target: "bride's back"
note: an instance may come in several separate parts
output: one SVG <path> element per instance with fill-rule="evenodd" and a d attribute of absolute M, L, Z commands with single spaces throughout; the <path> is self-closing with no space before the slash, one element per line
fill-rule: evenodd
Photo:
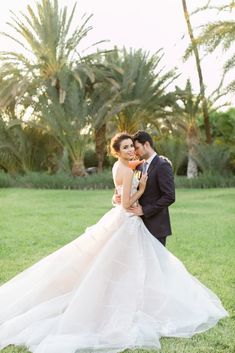
<path fill-rule="evenodd" d="M 118 161 L 116 161 L 113 166 L 112 171 L 113 178 L 114 184 L 116 188 L 116 189 L 120 188 L 123 184 L 124 179 L 126 174 L 130 172 L 130 168 L 127 166 L 126 166 Z"/>

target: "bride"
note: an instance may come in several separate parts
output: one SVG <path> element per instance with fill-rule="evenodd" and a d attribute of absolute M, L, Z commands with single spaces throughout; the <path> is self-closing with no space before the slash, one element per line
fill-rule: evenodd
<path fill-rule="evenodd" d="M 160 336 L 188 337 L 213 327 L 218 320 L 228 315 L 217 296 L 186 271 L 183 264 L 149 233 L 141 218 L 125 210 L 136 203 L 145 190 L 147 175 L 143 175 L 139 181 L 127 163 L 134 155 L 133 141 L 129 135 L 123 133 L 114 137 L 111 144 L 118 158 L 113 168 L 113 177 L 116 188 L 121 195 L 121 204 L 110 210 L 94 225 L 86 229 L 85 233 L 70 243 L 35 264 L 0 287 L 0 350 L 10 344 L 27 346 L 30 351 L 37 353 L 65 353 L 85 352 L 116 353 L 128 348 L 160 348 Z"/>

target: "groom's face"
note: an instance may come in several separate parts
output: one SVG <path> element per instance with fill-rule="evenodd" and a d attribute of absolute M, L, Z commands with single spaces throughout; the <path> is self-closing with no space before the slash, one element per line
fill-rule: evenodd
<path fill-rule="evenodd" d="M 148 159 L 149 157 L 148 150 L 146 148 L 145 144 L 141 144 L 140 142 L 136 141 L 135 140 L 134 144 L 136 156 L 141 159 Z"/>

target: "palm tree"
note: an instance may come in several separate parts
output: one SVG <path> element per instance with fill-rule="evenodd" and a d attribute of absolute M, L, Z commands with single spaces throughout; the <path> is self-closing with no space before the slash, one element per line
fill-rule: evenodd
<path fill-rule="evenodd" d="M 121 51 L 116 48 L 113 50 L 98 58 L 95 63 L 95 82 L 91 86 L 90 93 L 89 114 L 92 119 L 92 124 L 94 131 L 94 136 L 96 151 L 98 159 L 98 171 L 102 170 L 107 141 L 107 132 L 112 124 L 112 130 L 127 131 L 131 133 L 142 127 L 146 127 L 148 121 L 157 125 L 156 112 L 158 110 L 159 116 L 163 116 L 165 107 L 170 101 L 170 95 L 165 93 L 164 90 L 176 76 L 173 70 L 164 75 L 159 72 L 154 72 L 161 58 L 161 54 L 150 57 L 140 50 L 128 52 L 125 48 Z"/>
<path fill-rule="evenodd" d="M 216 20 L 218 21 L 208 23 L 202 26 L 201 33 L 194 39 L 198 46 L 202 46 L 206 48 L 209 53 L 213 52 L 219 47 L 221 47 L 223 51 L 229 51 L 234 43 L 235 39 L 235 20 Z M 235 0 L 228 0 L 226 4 L 222 5 L 211 5 L 211 0 L 204 6 L 194 11 L 193 14 L 197 13 L 201 11 L 216 10 L 219 14 L 229 12 L 234 14 L 235 6 Z M 227 60 L 224 65 L 224 75 L 229 71 L 235 67 L 235 55 L 233 51 L 231 55 Z M 230 83 L 229 88 L 233 91 L 235 91 L 235 79 Z M 186 53 L 186 57 L 193 51 L 192 46 L 190 46 Z"/>
<path fill-rule="evenodd" d="M 187 24 L 188 32 L 190 37 L 192 50 L 194 54 L 196 62 L 196 65 L 198 74 L 200 89 L 200 93 L 202 101 L 202 109 L 204 118 L 204 122 L 206 135 L 206 141 L 207 143 L 211 143 L 211 135 L 209 117 L 207 102 L 207 100 L 205 94 L 205 86 L 204 84 L 200 58 L 196 40 L 193 33 L 193 29 L 191 25 L 189 12 L 188 12 L 186 0 L 182 0 L 182 3 L 184 14 L 185 19 Z"/>
<path fill-rule="evenodd" d="M 166 99 L 167 95 L 163 94 L 163 81 L 167 86 L 166 81 L 174 76 L 173 71 L 161 77 L 162 82 L 158 83 L 159 89 L 158 105 L 153 103 L 154 99 L 153 95 L 156 91 L 157 83 L 153 84 L 154 80 L 154 73 L 150 71 L 154 69 L 154 62 L 153 57 L 151 63 L 148 62 L 148 55 L 139 51 L 129 53 L 126 49 L 119 51 L 115 47 L 114 50 L 96 58 L 93 62 L 94 68 L 93 72 L 95 76 L 94 82 L 90 82 L 89 89 L 89 113 L 93 129 L 95 146 L 98 159 L 98 171 L 102 171 L 102 167 L 106 150 L 107 138 L 107 127 L 114 124 L 114 130 L 119 130 L 133 132 L 135 131 L 146 123 L 145 118 L 149 121 L 153 116 L 152 107 L 160 109 L 163 113 L 163 109 L 166 104 Z M 128 79 L 131 83 L 132 87 L 132 92 L 130 95 L 127 90 L 127 83 Z M 139 86 L 134 90 L 134 86 Z M 148 115 L 147 112 L 147 103 L 148 105 Z M 162 103 L 165 99 L 165 105 Z M 162 92 L 159 90 L 161 86 Z M 162 104 L 159 104 L 160 100 Z"/>
<path fill-rule="evenodd" d="M 176 114 L 171 117 L 176 128 L 184 132 L 187 145 L 188 154 L 187 177 L 192 178 L 197 177 L 198 171 L 196 160 L 197 146 L 199 142 L 199 131 L 197 121 L 198 118 L 201 113 L 201 103 L 202 99 L 201 95 L 193 95 L 191 84 L 188 79 L 186 85 L 184 89 L 182 89 L 177 86 L 175 92 L 176 97 L 176 101 L 174 113 Z"/>
<path fill-rule="evenodd" d="M 118 84 L 116 82 L 111 76 L 110 70 L 112 70 L 108 62 L 105 62 L 105 59 L 101 56 L 95 63 L 95 82 L 90 85 L 89 94 L 89 114 L 91 121 L 93 132 L 95 147 L 96 152 L 98 161 L 98 172 L 101 172 L 103 168 L 103 164 L 106 151 L 107 139 L 107 131 L 108 127 L 112 124 L 112 117 L 114 116 L 127 106 L 134 103 L 131 101 L 123 102 L 125 103 L 120 102 L 120 92 L 117 88 Z"/>
<path fill-rule="evenodd" d="M 20 122 L 12 124 L 0 118 L 0 166 L 4 168 L 7 171 L 12 173 L 21 172 L 25 173 L 32 170 L 33 161 L 32 144 L 32 140 L 28 139 L 26 134 Z"/>
<path fill-rule="evenodd" d="M 102 172 L 103 168 L 104 159 L 106 151 L 107 138 L 106 134 L 107 130 L 107 125 L 109 121 L 110 115 L 115 106 L 115 100 L 116 96 L 112 91 L 112 87 L 110 83 L 104 80 L 103 81 L 97 82 L 92 86 L 92 91 L 90 92 L 89 107 L 89 116 L 91 117 L 91 121 L 93 132 L 95 147 L 96 152 L 98 161 L 98 172 Z"/>
<path fill-rule="evenodd" d="M 172 70 L 164 74 L 162 72 L 162 68 L 158 68 L 162 58 L 161 49 L 156 54 L 151 56 L 147 53 L 141 50 L 126 50 L 124 47 L 122 51 L 115 50 L 106 55 L 106 62 L 109 69 L 108 79 L 112 83 L 113 91 L 117 94 L 115 102 L 115 108 L 112 113 L 119 131 L 127 131 L 132 134 L 141 128 L 145 128 L 148 123 L 152 123 L 157 125 L 157 119 L 164 116 L 165 112 L 165 107 L 171 104 L 172 95 L 166 92 L 167 87 L 171 84 L 176 77 L 176 72 Z"/>
<path fill-rule="evenodd" d="M 74 18 L 76 3 L 69 16 L 67 7 L 60 9 L 58 5 L 58 0 L 41 0 L 41 2 L 36 2 L 36 11 L 29 4 L 27 7 L 27 14 L 21 13 L 21 18 L 12 12 L 12 22 L 7 24 L 15 31 L 16 37 L 7 33 L 2 33 L 23 48 L 23 53 L 13 52 L 3 52 L 0 57 L 2 62 L 1 77 L 10 78 L 2 97 L 7 96 L 7 86 L 9 90 L 9 94 L 14 94 L 14 96 L 21 96 L 26 92 L 28 87 L 27 83 L 37 79 L 40 83 L 38 87 L 42 86 L 47 81 L 56 88 L 59 97 L 59 101 L 62 105 L 65 99 L 67 84 L 67 71 L 72 69 L 74 58 L 77 48 L 81 41 L 92 28 L 86 25 L 91 16 L 85 17 L 80 25 L 71 33 L 72 22 Z M 78 80 L 80 79 L 78 70 L 76 76 Z"/>
<path fill-rule="evenodd" d="M 85 107 L 87 102 L 80 99 L 87 99 L 85 86 L 88 76 L 91 83 L 94 78 L 90 63 L 92 55 L 87 58 L 79 56 L 77 49 L 82 39 L 87 35 L 91 28 L 87 26 L 90 16 L 84 18 L 82 23 L 71 33 L 72 22 L 75 15 L 76 3 L 68 16 L 67 6 L 60 10 L 57 0 L 43 0 L 37 2 L 35 11 L 28 5 L 26 14 L 21 13 L 21 18 L 13 14 L 12 21 L 9 25 L 14 29 L 18 36 L 14 37 L 5 33 L 5 35 L 23 47 L 26 53 L 22 54 L 15 52 L 4 52 L 1 56 L 2 65 L 0 69 L 0 80 L 2 87 L 2 95 L 0 92 L 0 105 L 5 106 L 14 101 L 34 107 L 34 115 L 40 117 L 40 127 L 49 128 L 51 133 L 67 149 L 73 164 L 73 170 L 77 169 L 76 173 L 84 174 L 84 168 L 82 160 L 85 148 L 83 130 L 86 126 Z M 77 111 L 70 112 L 72 108 L 71 100 L 72 96 L 79 99 L 81 106 L 76 105 Z M 42 101 L 45 105 L 43 108 Z"/>
<path fill-rule="evenodd" d="M 41 126 L 51 132 L 55 136 L 57 140 L 67 151 L 72 164 L 72 174 L 75 176 L 79 175 L 81 176 L 85 175 L 84 159 L 85 151 L 87 143 L 90 138 L 90 124 L 88 110 L 88 100 L 86 96 L 85 84 L 81 85 L 74 79 L 70 79 L 64 104 L 59 104 L 59 99 L 56 88 L 49 86 L 46 91 L 42 93 L 36 105 L 35 114 L 36 119 L 35 120 L 36 125 Z"/>
<path fill-rule="evenodd" d="M 181 167 L 187 156 L 187 146 L 185 142 L 182 138 L 182 136 L 177 136 L 170 134 L 169 134 L 164 136 L 164 135 L 159 138 L 155 139 L 156 143 L 157 149 L 158 154 L 165 156 L 171 161 L 173 169 L 175 175 L 177 175 L 179 168 Z"/>
<path fill-rule="evenodd" d="M 51 173 L 53 173 L 59 168 L 59 159 L 61 158 L 62 150 L 61 146 L 58 143 L 48 132 L 37 127 L 24 124 L 21 120 L 15 119 L 10 119 L 9 120 L 5 113 L 0 119 L 0 166 L 6 171 L 10 173 L 25 173 L 32 171 L 46 170 Z"/>

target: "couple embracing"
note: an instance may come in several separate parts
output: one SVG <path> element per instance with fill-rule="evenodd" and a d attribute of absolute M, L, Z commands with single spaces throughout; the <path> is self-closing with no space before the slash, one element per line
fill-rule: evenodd
<path fill-rule="evenodd" d="M 73 241 L 41 260 L 0 287 L 0 350 L 10 344 L 27 346 L 31 352 L 40 353 L 99 353 L 117 353 L 129 348 L 160 348 L 160 337 L 189 337 L 213 327 L 218 320 L 228 315 L 217 296 L 189 273 L 180 260 L 164 247 L 165 237 L 171 233 L 168 207 L 174 200 L 174 191 L 173 174 L 169 163 L 155 154 L 150 136 L 143 132 L 132 137 L 124 133 L 114 136 L 111 142 L 111 150 L 118 159 L 113 168 L 113 177 L 118 196 L 114 197 L 117 205 L 110 210 L 94 225 Z M 145 159 L 145 164 L 138 166 L 144 168 L 140 180 L 129 166 L 129 161 L 135 155 Z"/>
<path fill-rule="evenodd" d="M 143 194 L 140 196 L 138 204 L 129 207 L 128 211 L 136 215 L 141 217 L 145 225 L 151 234 L 155 237 L 165 246 L 166 244 L 166 237 L 171 234 L 171 228 L 168 208 L 175 200 L 175 192 L 173 171 L 171 165 L 167 159 L 160 156 L 155 152 L 151 136 L 146 131 L 138 131 L 135 135 L 131 136 L 126 133 L 117 135 L 113 138 L 113 142 L 121 137 L 122 139 L 126 138 L 122 143 L 120 147 L 119 156 L 115 150 L 111 152 L 118 157 L 127 161 L 137 157 L 142 163 L 138 165 L 138 163 L 133 163 L 143 176 L 143 180 L 146 176 L 146 184 Z M 121 203 L 121 196 L 117 197 L 114 197 L 114 202 Z M 116 165 L 114 165 L 115 174 L 116 174 Z M 119 160 L 116 164 L 120 164 Z M 131 161 L 128 165 L 131 166 Z M 115 182 L 115 176 L 114 177 L 114 184 Z"/>

